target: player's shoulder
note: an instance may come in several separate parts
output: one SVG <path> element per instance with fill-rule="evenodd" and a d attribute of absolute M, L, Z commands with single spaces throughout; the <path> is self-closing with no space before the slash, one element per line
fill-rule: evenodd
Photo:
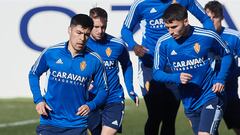
<path fill-rule="evenodd" d="M 102 62 L 102 58 L 101 57 L 98 53 L 94 51 L 90 48 L 87 46 L 86 45 L 85 51 L 85 55 L 88 55 L 88 57 L 92 62 L 97 61 L 98 61 Z"/>
<path fill-rule="evenodd" d="M 46 53 L 58 53 L 56 52 L 61 51 L 66 48 L 66 46 L 67 42 L 63 42 L 56 44 L 52 46 L 46 48 L 41 52 L 45 54 Z"/>
<path fill-rule="evenodd" d="M 200 27 L 194 26 L 193 27 L 194 31 L 193 29 L 193 34 L 200 36 L 202 36 L 214 38 L 219 38 L 219 36 L 215 31 L 208 29 Z"/>
<path fill-rule="evenodd" d="M 229 28 L 224 28 L 223 33 L 224 34 L 234 36 L 240 38 L 240 32 L 236 30 Z"/>
<path fill-rule="evenodd" d="M 149 4 L 151 0 L 136 0 L 132 3 L 131 8 L 132 10 L 136 8 L 137 7 L 143 6 L 147 4 L 148 5 Z"/>
<path fill-rule="evenodd" d="M 117 47 L 124 48 L 126 48 L 127 47 L 125 42 L 120 38 L 115 37 L 111 35 L 107 34 L 107 40 L 112 44 Z"/>
<path fill-rule="evenodd" d="M 163 43 L 163 42 L 167 42 L 172 39 L 172 36 L 168 33 L 165 34 L 159 38 L 158 37 L 157 45 Z"/>

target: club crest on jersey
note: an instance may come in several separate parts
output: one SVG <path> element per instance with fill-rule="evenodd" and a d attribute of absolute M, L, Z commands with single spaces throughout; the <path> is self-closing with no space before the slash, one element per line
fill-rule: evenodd
<path fill-rule="evenodd" d="M 109 46 L 105 51 L 108 57 L 110 57 L 110 56 L 112 52 L 111 48 Z"/>
<path fill-rule="evenodd" d="M 85 70 L 86 66 L 87 66 L 86 61 L 83 61 L 80 63 L 80 67 L 81 71 Z"/>
<path fill-rule="evenodd" d="M 199 43 L 195 43 L 194 45 L 194 49 L 197 54 L 200 52 L 200 47 Z"/>

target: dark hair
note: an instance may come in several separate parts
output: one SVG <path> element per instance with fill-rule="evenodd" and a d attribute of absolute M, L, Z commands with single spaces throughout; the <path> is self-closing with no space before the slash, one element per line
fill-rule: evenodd
<path fill-rule="evenodd" d="M 70 26 L 75 26 L 80 25 L 84 28 L 87 28 L 92 29 L 93 27 L 93 20 L 88 15 L 82 14 L 78 14 L 74 16 L 73 16 L 70 23 Z"/>
<path fill-rule="evenodd" d="M 90 17 L 95 18 L 99 18 L 97 17 L 103 18 L 107 20 L 108 19 L 108 15 L 106 11 L 103 9 L 99 7 L 95 7 L 91 9 L 90 8 L 89 15 Z"/>
<path fill-rule="evenodd" d="M 216 1 L 210 1 L 205 5 L 204 9 L 207 10 L 207 9 L 211 11 L 213 14 L 214 12 L 214 15 L 215 17 L 223 19 L 224 18 L 223 11 L 223 6 L 220 2 Z"/>
<path fill-rule="evenodd" d="M 174 21 L 175 20 L 179 21 L 182 20 L 186 19 L 188 18 L 188 14 L 186 8 L 180 5 L 180 4 L 175 3 L 173 4 L 172 4 L 165 10 L 162 18 L 165 23 Z"/>

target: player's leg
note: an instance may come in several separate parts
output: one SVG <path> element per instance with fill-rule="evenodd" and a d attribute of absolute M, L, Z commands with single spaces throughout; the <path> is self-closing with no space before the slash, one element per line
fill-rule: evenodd
<path fill-rule="evenodd" d="M 189 121 L 191 127 L 193 131 L 194 135 L 198 135 L 199 123 L 200 122 L 201 108 L 199 108 L 199 109 L 193 112 L 185 112 L 185 114 Z"/>
<path fill-rule="evenodd" d="M 175 123 L 178 110 L 180 104 L 180 100 L 172 91 L 172 90 L 176 91 L 178 90 L 177 87 L 171 87 L 171 89 L 167 87 L 166 88 L 166 89 L 162 91 L 160 98 L 162 99 L 164 111 L 163 118 L 162 122 L 160 135 L 175 135 Z"/>
<path fill-rule="evenodd" d="M 157 100 L 161 99 L 159 97 L 160 90 L 153 90 L 151 85 L 152 81 L 152 68 L 150 68 L 143 66 L 141 62 L 139 62 L 138 69 L 138 78 L 140 86 L 144 99 L 148 115 L 147 121 L 146 121 L 144 130 L 145 134 L 146 135 L 157 135 L 159 132 L 159 128 L 161 120 L 161 109 L 160 111 L 161 106 L 158 104 L 161 103 Z"/>
<path fill-rule="evenodd" d="M 113 103 L 105 105 L 102 111 L 102 126 L 103 124 L 101 135 L 115 135 L 120 128 L 122 123 L 124 112 L 124 103 Z"/>
<path fill-rule="evenodd" d="M 240 135 L 240 114 L 239 116 L 240 112 L 240 99 L 237 97 L 233 98 L 235 97 L 229 97 L 228 100 L 225 111 L 224 110 L 224 114 L 223 117 L 226 124 L 228 128 L 229 129 L 233 129 L 236 134 L 236 135 Z"/>
<path fill-rule="evenodd" d="M 218 128 L 221 120 L 223 116 L 223 98 L 221 97 L 217 97 L 215 98 L 210 100 L 206 102 L 202 108 L 200 121 L 199 126 L 199 128 L 198 135 L 218 135 Z"/>
<path fill-rule="evenodd" d="M 101 134 L 102 126 L 101 110 L 99 109 L 97 110 L 96 110 L 92 112 L 89 113 L 88 118 L 88 129 L 90 130 L 91 134 L 92 135 L 99 135 Z"/>

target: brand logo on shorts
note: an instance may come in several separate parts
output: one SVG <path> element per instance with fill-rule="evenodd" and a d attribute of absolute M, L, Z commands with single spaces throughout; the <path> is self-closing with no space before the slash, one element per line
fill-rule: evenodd
<path fill-rule="evenodd" d="M 210 110 L 214 109 L 214 108 L 211 104 L 207 106 L 206 109 L 210 109 Z"/>
<path fill-rule="evenodd" d="M 116 120 L 112 122 L 112 124 L 118 126 L 118 121 Z"/>

